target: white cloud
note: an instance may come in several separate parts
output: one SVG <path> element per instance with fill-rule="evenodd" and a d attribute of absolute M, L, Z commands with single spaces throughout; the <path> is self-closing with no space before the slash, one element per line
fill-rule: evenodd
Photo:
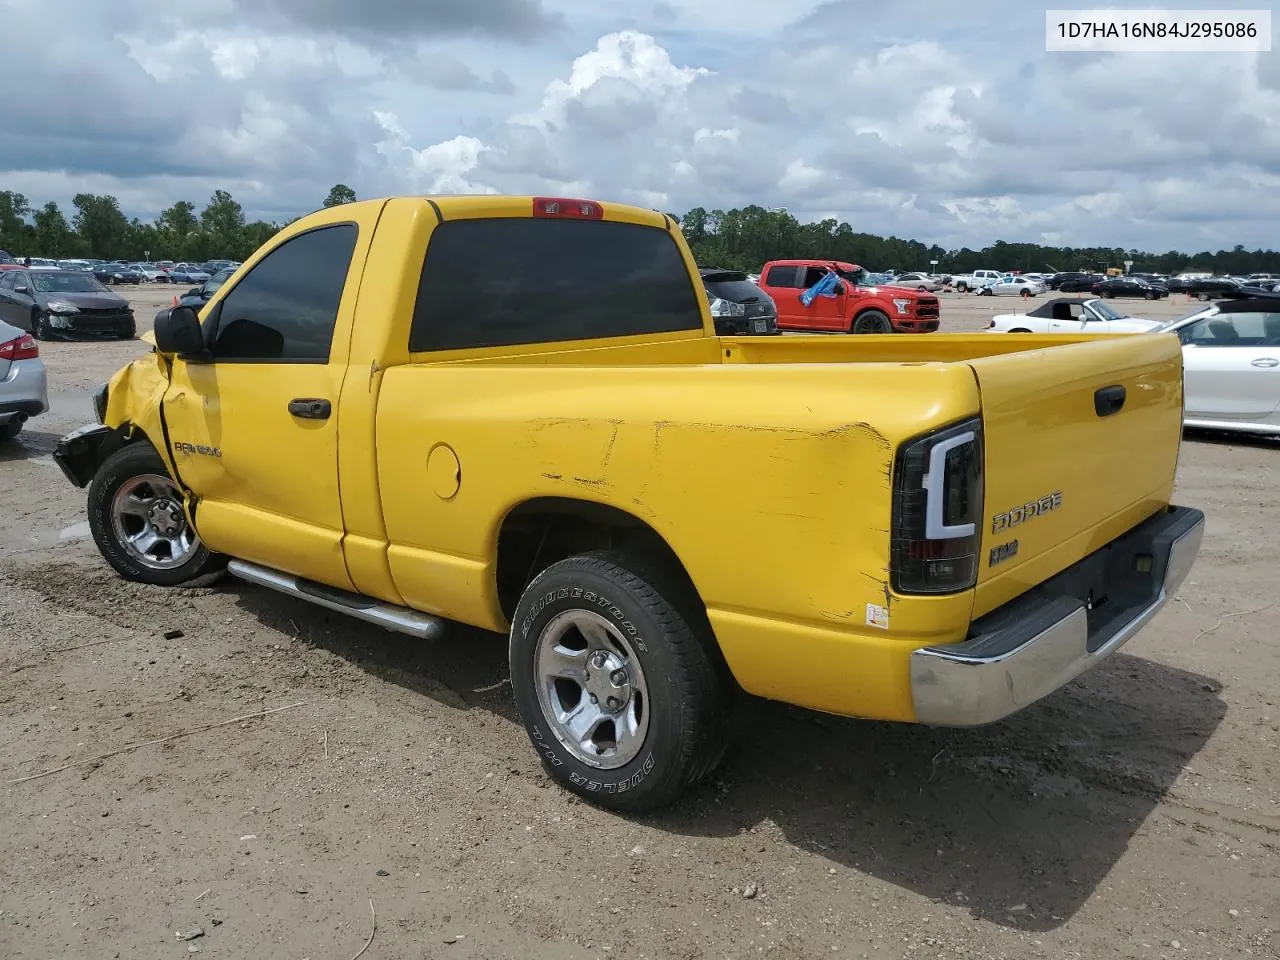
<path fill-rule="evenodd" d="M 255 215 L 283 218 L 315 208 L 333 182 L 349 183 L 362 195 L 423 191 L 583 194 L 682 212 L 692 207 L 784 206 L 800 217 L 836 216 L 863 230 L 958 246 L 1022 240 L 1168 249 L 1273 244 L 1280 201 L 1280 72 L 1275 55 L 1046 55 L 1038 44 L 1044 14 L 1015 0 L 984 0 L 963 9 L 925 0 L 771 3 L 764 0 L 641 0 L 622 9 L 592 0 L 428 0 L 416 5 L 351 5 L 339 0 L 212 0 L 200 9 L 218 28 L 209 30 L 159 0 L 122 0 L 104 7 L 72 0 L 9 0 L 6 35 L 50 37 L 49 45 L 13 44 L 0 64 L 0 85 L 24 95 L 6 100 L 5 138 L 0 138 L 0 187 L 63 203 L 82 190 L 114 192 L 131 215 L 151 216 L 177 199 L 199 200 L 225 186 Z"/>

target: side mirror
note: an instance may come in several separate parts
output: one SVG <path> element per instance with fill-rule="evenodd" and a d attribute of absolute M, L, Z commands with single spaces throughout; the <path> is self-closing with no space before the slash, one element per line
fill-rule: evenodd
<path fill-rule="evenodd" d="M 28 294 L 30 291 L 28 286 L 24 284 L 19 284 L 14 287 L 16 293 L 24 294 Z"/>
<path fill-rule="evenodd" d="M 154 319 L 154 331 L 156 347 L 160 353 L 195 359 L 209 359 L 203 340 L 203 333 L 196 310 L 187 305 L 179 305 L 159 311 Z"/>

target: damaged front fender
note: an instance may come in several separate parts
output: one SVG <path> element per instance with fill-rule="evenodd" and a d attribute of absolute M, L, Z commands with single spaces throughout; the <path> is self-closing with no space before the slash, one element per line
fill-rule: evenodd
<path fill-rule="evenodd" d="M 125 444 L 145 438 L 161 457 L 172 476 L 178 477 L 168 446 L 163 416 L 162 402 L 169 383 L 169 365 L 159 353 L 151 353 L 118 371 L 94 398 L 95 411 L 101 422 L 78 429 L 59 440 L 53 458 L 69 481 L 82 489 L 88 485 L 103 462 Z"/>

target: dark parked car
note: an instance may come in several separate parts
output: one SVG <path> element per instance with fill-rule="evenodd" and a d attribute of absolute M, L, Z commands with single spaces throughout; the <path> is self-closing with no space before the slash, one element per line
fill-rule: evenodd
<path fill-rule="evenodd" d="M 1181 293 L 1205 301 L 1218 297 L 1226 296 L 1239 290 L 1241 285 L 1235 281 L 1225 278 L 1208 278 L 1170 279 L 1167 283 L 1167 287 L 1171 293 Z"/>
<path fill-rule="evenodd" d="M 187 291 L 180 300 L 180 304 L 192 306 L 198 309 L 204 306 L 220 288 L 235 272 L 235 268 L 225 268 L 217 272 L 202 284 Z"/>
<path fill-rule="evenodd" d="M 700 273 L 710 305 L 716 334 L 722 336 L 755 335 L 779 335 L 776 305 L 772 298 L 742 272 L 712 268 L 700 268 Z"/>
<path fill-rule="evenodd" d="M 1054 289 L 1064 293 L 1092 292 L 1096 285 L 1108 279 L 1105 275 L 1095 274 L 1074 273 L 1067 275 L 1065 279 L 1054 278 L 1057 284 Z"/>
<path fill-rule="evenodd" d="M 140 284 L 142 280 L 142 275 L 131 270 L 126 266 L 119 264 L 103 264 L 96 266 L 93 272 L 96 279 L 105 284 Z"/>
<path fill-rule="evenodd" d="M 1093 292 L 1103 297 L 1143 298 L 1149 300 L 1156 300 L 1169 296 L 1169 291 L 1166 287 L 1133 277 L 1114 277 L 1100 282 L 1094 285 Z"/>
<path fill-rule="evenodd" d="M 0 320 L 28 331 L 39 341 L 61 336 L 112 337 L 128 340 L 136 335 L 135 318 L 128 300 L 111 291 L 88 273 L 57 270 L 24 270 L 0 271 Z"/>

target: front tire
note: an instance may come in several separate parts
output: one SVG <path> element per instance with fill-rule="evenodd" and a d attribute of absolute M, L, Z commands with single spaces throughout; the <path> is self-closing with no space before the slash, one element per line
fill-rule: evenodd
<path fill-rule="evenodd" d="M 23 429 L 24 422 L 20 417 L 16 416 L 3 425 L 0 425 L 0 441 L 10 441 L 16 439 Z"/>
<path fill-rule="evenodd" d="M 209 552 L 190 526 L 183 509 L 183 495 L 171 479 L 161 458 L 145 441 L 127 445 L 107 458 L 93 478 L 88 491 L 88 517 L 92 535 L 103 557 L 126 580 L 162 586 L 178 586 L 221 572 L 227 558 Z"/>
<path fill-rule="evenodd" d="M 849 331 L 854 334 L 887 334 L 892 333 L 892 326 L 887 315 L 880 310 L 869 310 L 857 315 Z"/>
<path fill-rule="evenodd" d="M 567 789 L 597 806 L 631 813 L 665 806 L 712 771 L 724 752 L 727 684 L 716 668 L 711 631 L 701 610 L 672 574 L 657 563 L 608 549 L 571 557 L 546 568 L 526 589 L 513 615 L 509 653 L 512 686 L 520 716 L 546 770 Z"/>
<path fill-rule="evenodd" d="M 31 327 L 31 333 L 34 339 L 41 341 L 47 341 L 51 339 L 51 334 L 49 326 L 48 316 L 44 311 L 37 310 L 32 312 Z"/>

